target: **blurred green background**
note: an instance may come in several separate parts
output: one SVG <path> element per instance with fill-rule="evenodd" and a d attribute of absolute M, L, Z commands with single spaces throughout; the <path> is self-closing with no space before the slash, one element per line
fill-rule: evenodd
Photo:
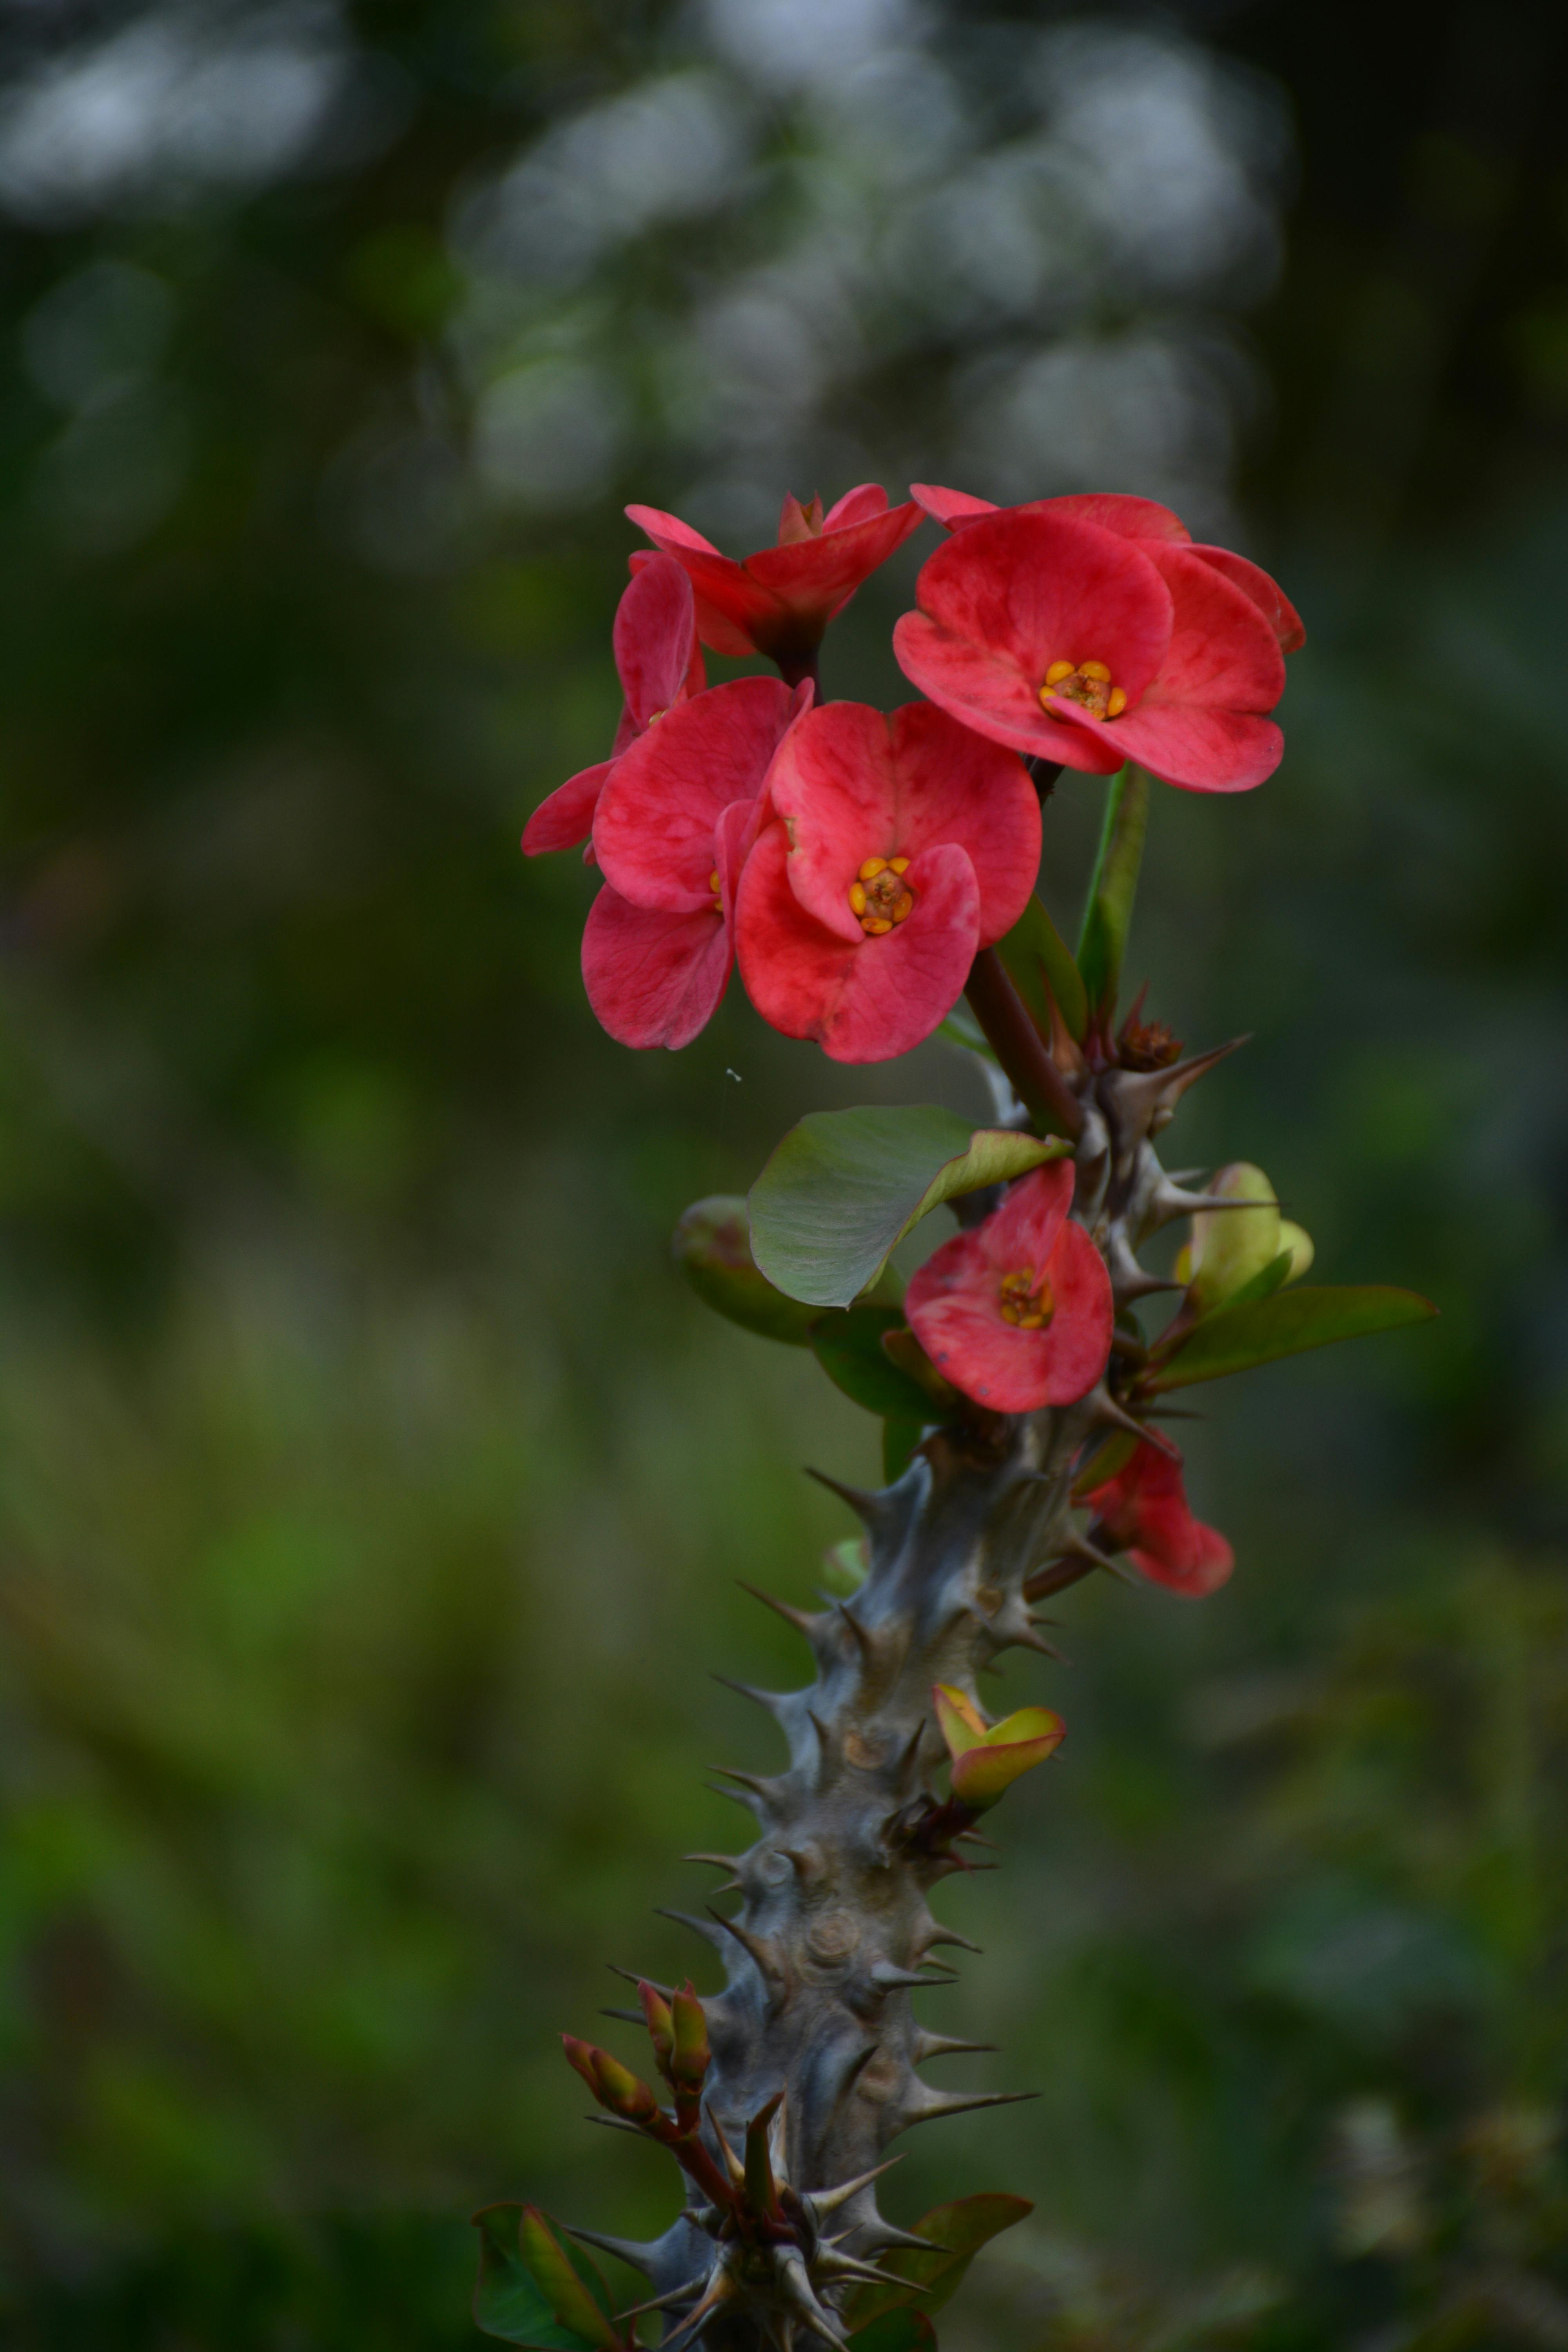
<path fill-rule="evenodd" d="M 798 1465 L 870 1476 L 878 1433 L 805 1358 L 713 1323 L 668 1268 L 667 1233 L 693 1196 L 742 1187 L 804 1108 L 856 1098 L 979 1100 L 945 1047 L 858 1078 L 765 1033 L 739 1000 L 679 1058 L 616 1049 L 586 1013 L 575 956 L 590 881 L 573 857 L 524 866 L 515 838 L 542 793 L 606 750 L 618 705 L 606 640 L 639 499 L 675 508 L 737 552 L 770 539 L 781 494 L 925 478 L 1007 499 L 1093 486 L 1152 493 L 1275 567 L 1308 614 L 1279 774 L 1236 804 L 1160 793 L 1132 962 L 1190 1042 L 1256 1033 L 1185 1116 L 1182 1160 L 1259 1160 L 1335 1278 L 1423 1287 L 1443 1320 L 1216 1391 L 1190 1445 L 1195 1501 L 1237 1544 L 1235 1582 L 1205 1606 L 1081 1588 L 1061 1608 L 1071 1671 L 1013 1663 L 1007 1692 L 1058 1703 L 1072 1728 L 1062 1760 L 1009 1801 L 1005 1873 L 946 1892 L 947 1916 L 985 1947 L 931 2018 L 1006 2046 L 949 2074 L 1041 2098 L 913 2139 L 891 2200 L 906 2215 L 966 2188 L 1022 2190 L 1037 2212 L 980 2271 L 950 2325 L 960 2346 L 1568 2346 L 1568 2206 L 1557 2136 L 1568 2079 L 1568 1055 L 1567 1051 L 1568 189 L 1561 12 L 1325 5 L 1067 9 L 938 0 L 10 1 L 0 19 L 0 2338 L 33 2352 L 296 2352 L 468 2347 L 469 2209 L 523 2192 L 601 2228 L 660 2227 L 675 2190 L 651 2158 L 587 2127 L 555 2032 L 594 2032 L 611 1961 L 713 1977 L 652 1907 L 698 1892 L 678 1855 L 735 1833 L 701 1767 L 766 1759 L 772 1732 L 708 1677 L 797 1674 L 789 1634 L 736 1591 L 737 1573 L 803 1600 L 846 1516 Z M 930 531 L 865 590 L 826 649 L 827 691 L 903 699 L 886 643 Z M 1104 788 L 1069 776 L 1050 805 L 1044 889 L 1071 922 Z"/>

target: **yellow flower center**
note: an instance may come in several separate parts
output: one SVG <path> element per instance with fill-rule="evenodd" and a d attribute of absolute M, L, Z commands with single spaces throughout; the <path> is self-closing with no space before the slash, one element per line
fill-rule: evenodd
<path fill-rule="evenodd" d="M 863 861 L 847 896 L 852 910 L 860 921 L 863 931 L 870 936 L 885 935 L 910 915 L 916 899 L 902 879 L 910 861 L 902 856 L 887 860 L 875 856 Z"/>
<path fill-rule="evenodd" d="M 1054 1317 L 1055 1302 L 1048 1281 L 1042 1273 L 1037 1281 L 1033 1267 L 1023 1267 L 1003 1276 L 1000 1285 L 1000 1310 L 1003 1319 L 1011 1326 L 1028 1331 L 1045 1328 Z"/>
<path fill-rule="evenodd" d="M 721 913 L 723 909 L 719 870 L 715 868 L 710 873 L 709 879 L 709 887 L 714 895 L 713 901 L 714 910 Z"/>
<path fill-rule="evenodd" d="M 1044 708 L 1058 698 L 1069 698 L 1097 719 L 1115 719 L 1126 708 L 1127 697 L 1122 688 L 1111 686 L 1110 667 L 1096 659 L 1075 663 L 1063 659 L 1050 664 L 1037 698 Z"/>

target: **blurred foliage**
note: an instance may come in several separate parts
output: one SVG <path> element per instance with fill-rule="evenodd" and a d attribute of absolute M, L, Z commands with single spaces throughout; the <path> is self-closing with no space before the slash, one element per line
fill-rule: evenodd
<path fill-rule="evenodd" d="M 1563 1056 L 1568 728 L 1556 682 L 1568 538 L 1568 217 L 1561 12 L 1439 10 L 1415 49 L 1394 11 L 1172 8 L 1145 19 L 952 0 L 398 0 L 151 8 L 76 0 L 0 21 L 0 200 L 7 329 L 0 352 L 0 2333 L 32 2352 L 317 2352 L 468 2343 L 468 2210 L 508 2194 L 634 2233 L 668 2214 L 670 2183 L 594 2132 L 553 2039 L 615 1997 L 604 1961 L 683 1969 L 676 1856 L 727 1835 L 701 1765 L 767 1752 L 708 1670 L 791 1675 L 790 1635 L 735 1592 L 735 1573 L 803 1599 L 844 1516 L 796 1467 L 874 1475 L 876 1433 L 811 1361 L 706 1318 L 665 1256 L 688 1202 L 743 1188 L 795 1118 L 865 1096 L 984 1108 L 944 1048 L 859 1079 L 764 1033 L 738 1002 L 680 1058 L 614 1049 L 582 1003 L 575 940 L 591 883 L 570 858 L 524 867 L 514 839 L 539 796 L 607 745 L 616 713 L 607 637 L 637 496 L 672 505 L 737 548 L 762 543 L 781 494 L 917 476 L 1001 497 L 1091 484 L 1158 494 L 1272 563 L 1308 614 L 1279 776 L 1234 806 L 1161 792 L 1128 970 L 1190 1040 L 1258 1033 L 1194 1102 L 1182 1158 L 1259 1160 L 1317 1242 L 1321 1279 L 1409 1282 L 1439 1300 L 1439 1324 L 1218 1391 L 1191 1441 L 1196 1506 L 1237 1540 L 1237 1580 L 1202 1610 L 1107 1589 L 1069 1598 L 1071 1674 L 1015 1666 L 1005 1701 L 1059 1704 L 1068 1744 L 1012 1801 L 1005 1872 L 952 1892 L 951 1916 L 987 1947 L 932 2020 L 1007 2043 L 985 2078 L 1045 2095 L 910 2149 L 900 2210 L 994 2186 L 1037 2200 L 1035 2241 L 982 2262 L 943 2329 L 1003 2346 L 1468 2347 L 1568 2344 L 1563 2190 L 1568 1694 L 1568 1059 Z M 828 646 L 829 689 L 899 698 L 886 640 L 925 540 L 861 594 Z M 1044 890 L 1071 929 L 1104 789 L 1072 778 L 1052 801 Z"/>

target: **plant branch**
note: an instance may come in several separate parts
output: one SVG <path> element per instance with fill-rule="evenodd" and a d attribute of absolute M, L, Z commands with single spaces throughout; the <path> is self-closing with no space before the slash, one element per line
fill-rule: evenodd
<path fill-rule="evenodd" d="M 1083 1110 L 1050 1056 L 994 949 L 984 949 L 974 957 L 965 992 L 971 1008 L 991 1048 L 1020 1098 L 1048 1131 L 1077 1142 L 1084 1125 Z"/>

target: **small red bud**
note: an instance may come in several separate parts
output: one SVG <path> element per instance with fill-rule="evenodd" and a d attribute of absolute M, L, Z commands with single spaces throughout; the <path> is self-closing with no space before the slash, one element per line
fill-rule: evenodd
<path fill-rule="evenodd" d="M 701 2002 L 689 1982 L 675 1993 L 671 2013 L 674 2040 L 670 2075 L 677 2089 L 694 2095 L 700 2093 L 710 2057 L 705 2013 Z"/>
<path fill-rule="evenodd" d="M 646 1981 L 638 1981 L 638 1994 L 659 2072 L 669 2081 L 674 2042 L 672 2018 L 670 2007 L 654 1987 Z"/>
<path fill-rule="evenodd" d="M 596 2101 L 613 2114 L 631 2122 L 647 2125 L 659 2118 L 660 2111 L 652 2089 L 608 2053 L 596 2046 L 565 2034 L 562 2038 L 567 2057 L 590 2087 Z"/>

